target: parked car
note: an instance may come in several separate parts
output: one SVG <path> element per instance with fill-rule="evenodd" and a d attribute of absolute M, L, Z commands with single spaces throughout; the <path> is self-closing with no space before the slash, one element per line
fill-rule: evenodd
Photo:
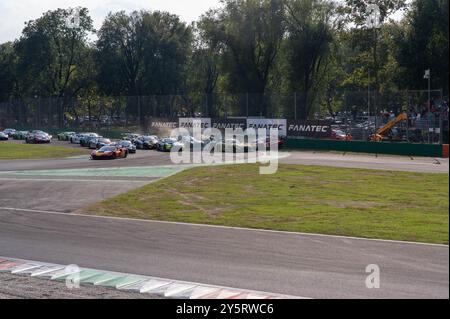
<path fill-rule="evenodd" d="M 0 132 L 0 141 L 4 141 L 9 139 L 8 135 L 2 132 Z"/>

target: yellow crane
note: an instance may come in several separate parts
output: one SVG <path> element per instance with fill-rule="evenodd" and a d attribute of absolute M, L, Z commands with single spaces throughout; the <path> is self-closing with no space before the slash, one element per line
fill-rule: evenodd
<path fill-rule="evenodd" d="M 376 142 L 380 142 L 384 140 L 382 139 L 385 139 L 386 134 L 396 125 L 401 122 L 409 120 L 408 119 L 408 117 L 406 113 L 402 113 L 382 127 L 378 129 L 378 131 L 374 134 L 370 136 L 370 140 Z"/>

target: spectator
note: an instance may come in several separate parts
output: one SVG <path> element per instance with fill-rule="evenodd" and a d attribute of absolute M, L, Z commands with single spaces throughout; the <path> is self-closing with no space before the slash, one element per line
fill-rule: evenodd
<path fill-rule="evenodd" d="M 389 122 L 394 120 L 396 118 L 395 113 L 391 110 L 389 114 L 388 122 L 389 120 Z"/>

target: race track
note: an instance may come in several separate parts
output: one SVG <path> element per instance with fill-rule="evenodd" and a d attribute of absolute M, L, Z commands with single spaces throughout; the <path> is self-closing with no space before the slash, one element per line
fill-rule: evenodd
<path fill-rule="evenodd" d="M 74 215 L 74 211 L 86 205 L 146 184 L 171 173 L 158 174 L 154 166 L 168 165 L 169 154 L 150 151 L 140 152 L 125 160 L 94 162 L 84 157 L 65 159 L 0 161 L 0 256 L 66 264 L 76 264 L 87 267 L 248 289 L 315 298 L 449 298 L 449 246 L 427 245 L 286 233 L 155 222 L 111 219 Z M 414 159 L 403 157 L 383 157 L 305 152 L 294 152 L 281 163 L 398 170 L 443 173 L 448 173 L 448 160 Z M 381 289 L 367 289 L 365 267 L 370 264 L 378 264 L 381 270 Z"/>
<path fill-rule="evenodd" d="M 181 280 L 314 298 L 448 298 L 449 267 L 449 249 L 445 246 L 424 245 L 271 232 L 166 223 L 108 219 L 63 214 L 59 215 L 43 213 L 15 211 L 0 209 L 0 251 L 2 255 L 63 264 L 76 264 L 80 266 Z M 366 275 L 365 271 L 368 264 L 378 264 L 381 274 L 381 289 L 367 289 L 365 285 Z"/>

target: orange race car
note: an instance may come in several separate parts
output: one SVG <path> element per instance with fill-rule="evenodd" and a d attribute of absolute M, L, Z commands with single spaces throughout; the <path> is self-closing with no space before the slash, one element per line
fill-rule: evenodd
<path fill-rule="evenodd" d="M 92 152 L 91 153 L 91 159 L 94 160 L 108 159 L 125 158 L 128 156 L 128 151 L 126 148 L 122 148 L 114 146 L 105 146 L 101 148 Z"/>

